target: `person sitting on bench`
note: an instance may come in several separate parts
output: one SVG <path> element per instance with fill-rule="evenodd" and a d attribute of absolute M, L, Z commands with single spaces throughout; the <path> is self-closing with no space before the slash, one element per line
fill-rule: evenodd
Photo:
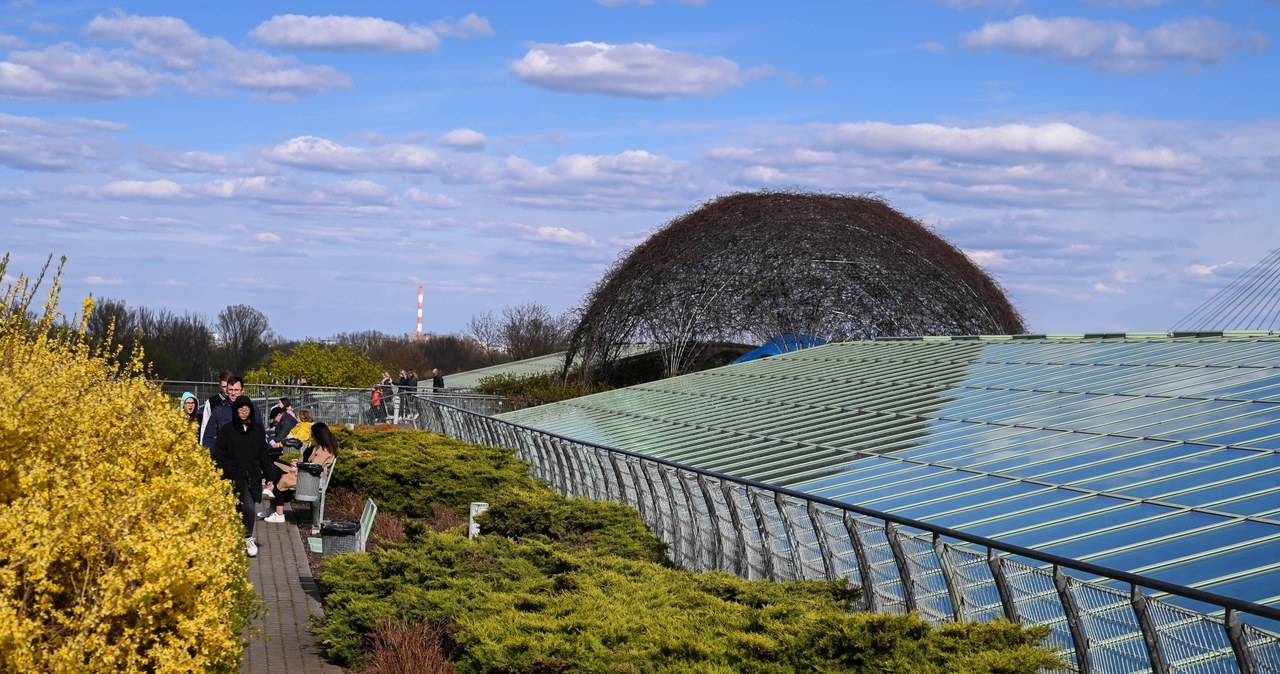
<path fill-rule="evenodd" d="M 269 470 L 269 480 L 275 484 L 274 495 L 269 499 L 272 508 L 258 513 L 258 518 L 271 523 L 281 523 L 285 521 L 284 504 L 293 499 L 297 480 L 297 474 L 299 461 L 295 460 L 289 464 L 274 462 Z M 312 446 L 304 451 L 303 462 L 318 464 L 326 468 L 332 463 L 337 454 L 338 446 L 336 439 L 326 424 L 322 422 L 317 422 L 311 425 Z"/>

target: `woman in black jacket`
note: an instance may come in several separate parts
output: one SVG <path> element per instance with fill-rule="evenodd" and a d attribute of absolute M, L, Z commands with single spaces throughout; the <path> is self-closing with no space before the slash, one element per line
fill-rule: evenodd
<path fill-rule="evenodd" d="M 214 462 L 222 471 L 224 477 L 232 482 L 240 503 L 240 507 L 246 532 L 246 552 L 250 558 L 258 554 L 253 534 L 255 521 L 255 505 L 261 492 L 261 483 L 264 469 L 272 464 L 264 430 L 253 413 L 253 404 L 250 398 L 242 395 L 233 400 L 233 420 L 219 430 L 215 447 L 212 454 Z"/>

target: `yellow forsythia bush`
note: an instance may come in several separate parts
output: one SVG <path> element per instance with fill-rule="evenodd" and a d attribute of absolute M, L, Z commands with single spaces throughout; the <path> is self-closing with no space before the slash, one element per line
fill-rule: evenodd
<path fill-rule="evenodd" d="M 96 354 L 86 343 L 82 329 L 59 324 L 57 276 L 40 316 L 27 312 L 40 281 L 11 280 L 0 309 L 0 672 L 230 672 L 239 668 L 241 637 L 253 601 L 241 528 L 233 498 L 191 428 L 162 394 L 144 382 L 138 362 L 117 365 L 109 355 Z M 0 278 L 8 264 L 7 255 L 0 263 Z M 93 308 L 86 299 L 85 316 Z"/>

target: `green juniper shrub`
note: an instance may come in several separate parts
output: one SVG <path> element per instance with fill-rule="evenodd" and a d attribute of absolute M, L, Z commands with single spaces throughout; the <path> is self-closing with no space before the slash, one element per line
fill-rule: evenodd
<path fill-rule="evenodd" d="M 625 559 L 527 538 L 520 541 L 490 534 L 471 541 L 457 534 L 419 531 L 414 539 L 370 555 L 343 555 L 324 561 L 322 579 L 327 591 L 325 624 L 319 631 L 329 653 L 341 662 L 360 664 L 368 636 L 386 619 L 409 624 L 423 620 L 446 627 L 458 672 L 853 672 L 1001 672 L 1030 674 L 1059 664 L 1039 643 L 1046 633 L 1001 623 L 934 629 L 915 616 L 890 616 L 848 612 L 854 592 L 838 583 L 749 581 L 721 572 L 691 574 L 646 561 Z"/>
<path fill-rule="evenodd" d="M 421 431 L 359 431 L 341 433 L 344 458 L 334 480 L 374 499 L 390 511 L 417 518 L 449 507 L 460 509 L 473 500 L 489 501 L 492 507 L 479 518 L 484 535 L 470 541 L 459 531 L 435 532 L 426 520 L 405 520 L 405 539 L 368 554 L 341 555 L 324 560 L 319 577 L 326 594 L 326 617 L 319 634 L 331 658 L 357 667 L 366 661 L 379 626 L 431 624 L 461 672 L 545 673 L 550 672 L 884 672 L 1029 674 L 1061 665 L 1042 645 L 1048 631 L 1001 623 L 931 627 L 917 617 L 850 613 L 860 593 L 844 583 L 750 581 L 720 572 L 695 574 L 670 569 L 663 544 L 652 537 L 633 509 L 617 504 L 562 498 L 525 474 L 527 467 L 507 450 L 466 444 Z"/>
<path fill-rule="evenodd" d="M 381 509 L 407 517 L 432 517 L 436 505 L 443 504 L 464 514 L 470 502 L 491 500 L 495 495 L 512 489 L 531 488 L 540 483 L 527 475 L 528 465 L 516 458 L 509 449 L 470 444 L 425 431 L 395 430 L 354 430 L 338 429 L 335 434 L 341 446 L 339 467 L 334 473 L 333 483 L 375 500 Z"/>
<path fill-rule="evenodd" d="M 514 490 L 502 493 L 491 501 L 489 509 L 476 518 L 482 533 L 513 538 L 530 537 L 626 558 L 644 560 L 660 564 L 669 564 L 666 544 L 655 538 L 634 508 L 613 502 L 563 497 L 546 488 Z"/>
<path fill-rule="evenodd" d="M 484 377 L 478 383 L 476 390 L 480 393 L 505 397 L 515 410 L 580 397 L 608 389 L 608 387 L 593 386 L 576 378 L 564 382 L 555 372 L 522 376 L 503 374 Z"/>

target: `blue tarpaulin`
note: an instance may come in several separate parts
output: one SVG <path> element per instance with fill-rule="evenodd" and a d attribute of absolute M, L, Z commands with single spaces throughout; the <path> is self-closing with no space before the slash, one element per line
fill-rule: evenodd
<path fill-rule="evenodd" d="M 825 344 L 826 340 L 805 335 L 796 335 L 792 333 L 784 333 L 766 342 L 761 346 L 747 353 L 732 361 L 735 364 L 749 361 L 763 357 L 778 355 L 788 352 Z"/>

